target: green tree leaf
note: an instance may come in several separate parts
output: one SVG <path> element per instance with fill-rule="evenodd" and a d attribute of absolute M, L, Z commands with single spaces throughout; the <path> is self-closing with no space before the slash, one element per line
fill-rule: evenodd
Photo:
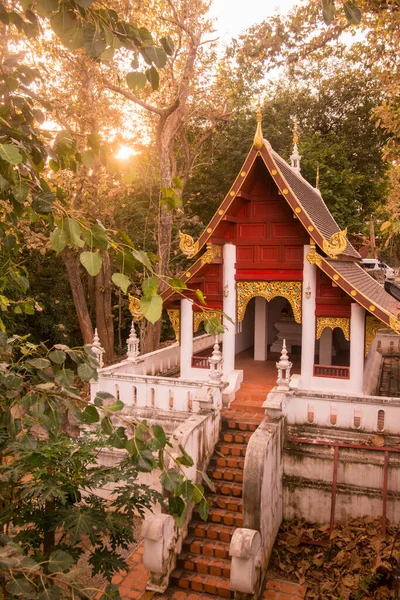
<path fill-rule="evenodd" d="M 19 578 L 7 582 L 6 587 L 7 592 L 13 597 L 20 597 L 27 600 L 38 598 L 34 587 L 24 578 Z"/>
<path fill-rule="evenodd" d="M 55 586 L 50 586 L 52 587 L 46 587 L 43 591 L 39 593 L 38 598 L 38 600 L 59 600 L 61 597 L 60 589 Z"/>
<path fill-rule="evenodd" d="M 0 144 L 0 158 L 12 165 L 17 165 L 23 161 L 23 157 L 19 151 L 17 147 L 11 144 Z"/>
<path fill-rule="evenodd" d="M 97 370 L 93 368 L 88 364 L 87 363 L 83 363 L 79 365 L 77 370 L 79 377 L 85 381 L 88 381 L 96 377 L 97 377 Z"/>
<path fill-rule="evenodd" d="M 79 156 L 81 163 L 86 167 L 90 169 L 93 165 L 96 155 L 93 150 L 89 149 L 80 153 Z"/>
<path fill-rule="evenodd" d="M 93 239 L 93 246 L 100 250 L 104 251 L 108 249 L 109 245 L 106 229 L 99 223 L 95 223 L 92 227 L 90 231 Z"/>
<path fill-rule="evenodd" d="M 199 504 L 199 513 L 202 520 L 206 521 L 208 517 L 209 511 L 210 502 L 204 498 Z"/>
<path fill-rule="evenodd" d="M 347 2 L 343 2 L 343 6 L 346 17 L 350 24 L 357 25 L 361 22 L 362 16 L 361 10 L 356 6 L 355 2 L 351 1 Z"/>
<path fill-rule="evenodd" d="M 153 90 L 157 90 L 159 86 L 159 74 L 157 70 L 153 65 L 151 68 L 146 70 L 146 76 L 151 85 Z"/>
<path fill-rule="evenodd" d="M 48 355 L 51 361 L 57 364 L 62 364 L 65 362 L 66 358 L 66 354 L 64 351 L 56 349 L 57 350 L 52 350 Z"/>
<path fill-rule="evenodd" d="M 182 477 L 176 470 L 172 469 L 168 469 L 167 471 L 163 472 L 160 478 L 161 483 L 163 487 L 167 490 L 171 492 L 176 492 L 182 481 Z"/>
<path fill-rule="evenodd" d="M 80 254 L 80 262 L 91 276 L 96 276 L 100 271 L 102 267 L 102 258 L 100 254 L 95 252 L 91 252 L 85 251 Z"/>
<path fill-rule="evenodd" d="M 28 365 L 29 364 L 34 367 L 38 369 L 44 369 L 48 368 L 51 364 L 50 360 L 43 358 L 33 358 L 35 359 L 30 359 L 26 361 Z"/>
<path fill-rule="evenodd" d="M 332 21 L 335 16 L 336 12 L 335 7 L 335 0 L 322 0 L 323 17 L 326 24 L 330 25 Z"/>
<path fill-rule="evenodd" d="M 135 71 L 131 72 L 126 75 L 126 79 L 128 87 L 132 90 L 140 90 L 144 88 L 147 82 L 147 78 L 145 74 L 141 72 Z"/>
<path fill-rule="evenodd" d="M 163 37 L 159 40 L 164 50 L 168 56 L 172 55 L 174 51 L 174 45 L 170 36 L 165 36 L 167 37 Z"/>
<path fill-rule="evenodd" d="M 125 405 L 122 401 L 118 399 L 113 403 L 104 407 L 108 410 L 113 412 L 117 412 L 122 411 Z"/>
<path fill-rule="evenodd" d="M 145 318 L 153 324 L 160 319 L 162 314 L 163 302 L 161 296 L 157 295 L 150 298 L 144 297 L 140 298 L 140 308 Z"/>
<path fill-rule="evenodd" d="M 45 17 L 49 17 L 56 12 L 57 12 L 58 8 L 58 0 L 38 0 L 37 4 L 36 5 L 36 9 L 40 16 Z"/>
<path fill-rule="evenodd" d="M 157 294 L 158 286 L 158 279 L 155 277 L 147 277 L 149 278 L 145 278 L 142 284 L 142 291 L 144 296 L 148 298 L 152 298 L 153 297 Z"/>
<path fill-rule="evenodd" d="M 49 560 L 47 567 L 49 572 L 52 573 L 63 572 L 67 572 L 75 562 L 73 557 L 65 552 L 60 550 L 56 550 L 50 555 Z"/>
<path fill-rule="evenodd" d="M 196 296 L 200 302 L 201 302 L 204 306 L 206 303 L 202 290 L 198 289 L 196 289 L 195 292 Z"/>
<path fill-rule="evenodd" d="M 100 32 L 96 27 L 86 21 L 83 26 L 83 45 L 90 57 L 96 58 L 104 51 L 106 47 L 104 42 L 101 37 Z"/>
<path fill-rule="evenodd" d="M 106 417 L 104 417 L 101 423 L 101 428 L 104 433 L 108 435 L 110 435 L 114 433 L 114 428 L 110 419 L 107 415 Z"/>
<path fill-rule="evenodd" d="M 152 268 L 150 260 L 148 256 L 144 251 L 140 250 L 132 249 L 132 253 L 135 259 L 142 263 L 148 270 L 151 270 Z"/>
<path fill-rule="evenodd" d="M 121 273 L 114 273 L 111 278 L 113 283 L 118 287 L 122 289 L 122 290 L 126 295 L 129 286 L 131 285 L 131 280 L 125 274 Z"/>
<path fill-rule="evenodd" d="M 62 251 L 66 246 L 68 242 L 68 233 L 64 230 L 57 228 L 50 233 L 50 239 L 51 245 L 53 250 L 58 253 Z"/>
<path fill-rule="evenodd" d="M 99 422 L 100 418 L 99 414 L 95 406 L 91 405 L 87 405 L 84 410 L 81 414 L 84 422 L 88 424 L 91 424 Z"/>

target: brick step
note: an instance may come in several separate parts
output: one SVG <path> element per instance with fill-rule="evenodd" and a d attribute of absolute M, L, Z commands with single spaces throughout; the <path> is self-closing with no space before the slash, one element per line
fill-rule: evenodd
<path fill-rule="evenodd" d="M 233 430 L 228 432 L 222 430 L 221 439 L 222 442 L 226 442 L 232 444 L 247 444 L 253 432 L 238 432 Z"/>
<path fill-rule="evenodd" d="M 188 571 L 193 571 L 205 575 L 209 575 L 217 577 L 222 577 L 229 580 L 230 578 L 231 562 L 229 559 L 223 559 L 206 556 L 198 554 L 182 552 L 179 556 L 177 563 L 177 567 Z"/>
<path fill-rule="evenodd" d="M 243 506 L 242 500 L 240 497 L 236 497 L 219 495 L 211 495 L 206 498 L 210 501 L 210 509 L 215 508 L 226 510 L 233 512 L 237 512 L 241 514 Z"/>
<path fill-rule="evenodd" d="M 209 466 L 210 469 L 214 469 L 218 467 L 222 467 L 226 468 L 237 469 L 243 471 L 244 467 L 244 457 L 224 457 L 217 454 L 214 454 L 211 459 Z"/>
<path fill-rule="evenodd" d="M 216 446 L 214 455 L 221 456 L 245 457 L 247 446 L 246 444 L 236 444 L 224 442 L 219 442 Z"/>
<path fill-rule="evenodd" d="M 171 575 L 171 583 L 182 589 L 214 595 L 220 596 L 224 598 L 234 598 L 234 594 L 231 590 L 229 580 L 218 577 L 196 573 L 178 568 L 173 571 Z"/>
<path fill-rule="evenodd" d="M 237 432 L 247 431 L 254 432 L 258 427 L 262 419 L 260 421 L 256 420 L 250 422 L 249 420 L 243 421 L 237 420 L 237 417 L 234 416 L 230 417 L 223 417 L 222 422 L 222 430 L 226 431 L 233 430 Z"/>
<path fill-rule="evenodd" d="M 231 468 L 217 467 L 215 469 L 206 471 L 208 475 L 212 480 L 214 484 L 218 481 L 225 481 L 243 484 L 243 470 Z"/>
<path fill-rule="evenodd" d="M 230 543 L 231 538 L 235 527 L 220 524 L 197 521 L 192 519 L 192 520 L 189 524 L 189 535 L 199 538 L 220 541 Z"/>
<path fill-rule="evenodd" d="M 207 523 L 214 523 L 221 524 L 229 526 L 238 527 L 243 527 L 243 518 L 242 514 L 236 511 L 232 511 L 215 507 L 211 507 L 208 514 Z M 193 514 L 200 520 L 200 516 L 198 507 L 195 507 Z"/>
<path fill-rule="evenodd" d="M 236 399 L 232 404 L 232 408 L 239 410 L 246 411 L 246 413 L 253 413 L 258 415 L 262 410 L 262 405 L 265 399 L 264 400 L 250 401 L 246 400 L 242 400 L 237 402 Z"/>
<path fill-rule="evenodd" d="M 210 541 L 212 540 L 205 541 L 204 538 L 199 538 L 189 535 L 184 541 L 182 550 L 184 552 L 222 559 L 229 559 L 229 551 L 230 543 L 219 541 Z"/>
<path fill-rule="evenodd" d="M 207 499 L 211 499 L 211 494 L 219 495 L 224 496 L 232 496 L 236 498 L 242 498 L 242 484 L 234 483 L 225 481 L 214 481 L 215 490 L 207 495 Z"/>
<path fill-rule="evenodd" d="M 272 387 L 268 384 L 257 384 L 247 381 L 243 381 L 240 386 L 239 391 L 238 389 L 239 392 L 243 390 L 251 390 L 255 391 L 268 393 Z M 273 385 L 277 384 L 274 381 Z"/>

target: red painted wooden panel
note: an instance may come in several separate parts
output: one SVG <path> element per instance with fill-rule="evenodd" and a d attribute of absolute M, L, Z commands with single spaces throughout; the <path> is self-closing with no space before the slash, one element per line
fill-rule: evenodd
<path fill-rule="evenodd" d="M 212 295 L 217 295 L 220 291 L 220 287 L 219 282 L 211 282 L 207 281 L 204 286 L 205 295 L 207 296 Z"/>
<path fill-rule="evenodd" d="M 282 216 L 282 208 L 280 204 L 275 202 L 263 202 L 251 202 L 251 211 L 252 217 L 258 219 L 270 218 L 280 216 Z"/>
<path fill-rule="evenodd" d="M 237 261 L 240 262 L 253 262 L 254 260 L 254 251 L 255 247 L 246 245 L 247 246 L 237 246 Z"/>
<path fill-rule="evenodd" d="M 303 274 L 302 270 L 290 269 L 237 269 L 236 272 L 235 279 L 239 281 L 250 281 L 254 280 L 263 281 L 303 281 Z"/>
<path fill-rule="evenodd" d="M 289 223 L 272 223 L 272 236 L 278 238 L 299 238 L 299 224 L 295 222 Z"/>
<path fill-rule="evenodd" d="M 284 246 L 284 254 L 283 259 L 285 263 L 295 262 L 296 263 L 303 264 L 303 246 Z"/>
<path fill-rule="evenodd" d="M 351 317 L 351 306 L 346 306 L 335 304 L 316 304 L 315 314 L 316 316 L 331 317 Z"/>
<path fill-rule="evenodd" d="M 342 296 L 342 292 L 341 288 L 337 287 L 338 286 L 334 287 L 330 284 L 330 285 L 321 284 L 318 296 L 322 298 L 341 298 Z"/>
<path fill-rule="evenodd" d="M 259 246 L 259 261 L 263 263 L 267 262 L 272 263 L 270 262 L 275 263 L 278 261 L 279 253 L 279 247 L 277 246 Z"/>
<path fill-rule="evenodd" d="M 243 223 L 238 225 L 238 234 L 240 238 L 248 239 L 252 239 L 256 238 L 259 239 L 265 237 L 266 232 L 266 228 L 265 223 Z"/>

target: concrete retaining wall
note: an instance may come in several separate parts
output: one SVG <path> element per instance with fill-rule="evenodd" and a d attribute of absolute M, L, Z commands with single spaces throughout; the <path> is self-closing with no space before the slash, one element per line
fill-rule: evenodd
<path fill-rule="evenodd" d="M 374 439 L 375 443 L 384 443 L 386 447 L 400 448 L 399 438 L 394 436 L 376 437 L 367 434 L 327 429 L 317 431 L 310 427 L 298 427 L 288 426 L 283 461 L 283 513 L 286 520 L 303 518 L 310 522 L 329 523 L 331 514 L 332 486 L 334 466 L 334 444 L 369 444 L 370 450 L 340 447 L 338 457 L 337 486 L 335 521 L 343 521 L 353 518 L 367 515 L 377 517 L 382 516 L 383 500 L 384 464 L 384 451 L 370 443 Z M 387 482 L 387 517 L 390 521 L 398 522 L 400 518 L 400 453 L 389 452 Z M 311 443 L 302 443 L 290 442 L 294 438 L 308 439 Z M 319 440 L 330 442 L 332 446 L 313 443 Z"/>

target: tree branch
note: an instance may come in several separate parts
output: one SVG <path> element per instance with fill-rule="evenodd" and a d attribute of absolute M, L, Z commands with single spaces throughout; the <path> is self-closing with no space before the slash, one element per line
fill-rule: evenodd
<path fill-rule="evenodd" d="M 103 80 L 104 86 L 109 89 L 123 96 L 127 99 L 137 104 L 146 110 L 154 113 L 160 115 L 158 116 L 163 116 L 165 109 L 161 109 L 150 104 L 142 100 L 130 92 L 123 89 L 118 86 L 111 83 L 106 80 Z"/>

